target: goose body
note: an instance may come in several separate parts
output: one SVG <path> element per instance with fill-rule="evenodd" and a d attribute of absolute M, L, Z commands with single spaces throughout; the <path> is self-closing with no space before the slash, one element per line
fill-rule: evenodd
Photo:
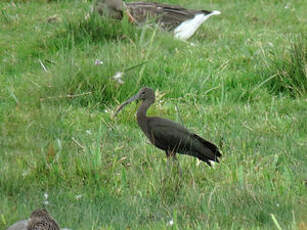
<path fill-rule="evenodd" d="M 122 0 L 98 0 L 95 7 L 96 11 L 100 14 L 107 14 L 113 18 L 120 19 L 122 18 L 125 11 L 126 11 L 130 21 L 136 23 L 141 24 L 149 20 L 155 20 L 163 29 L 174 32 L 174 36 L 179 39 L 186 40 L 190 38 L 197 30 L 201 25 L 204 22 L 211 16 L 220 14 L 220 11 L 195 10 L 191 9 L 187 9 L 180 6 L 166 4 L 153 2 L 135 2 L 123 3 Z"/>

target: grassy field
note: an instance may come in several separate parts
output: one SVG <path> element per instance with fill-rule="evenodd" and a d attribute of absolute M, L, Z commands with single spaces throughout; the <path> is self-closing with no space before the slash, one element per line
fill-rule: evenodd
<path fill-rule="evenodd" d="M 222 14 L 209 19 L 189 42 L 174 40 L 171 34 L 160 30 L 153 26 L 137 27 L 129 24 L 125 18 L 121 23 L 93 16 L 87 17 L 92 1 L 34 1 L 1 1 L 0 8 L 0 229 L 5 229 L 16 221 L 28 218 L 32 210 L 45 206 L 61 225 L 74 229 L 301 229 L 307 229 L 307 127 L 307 33 L 306 4 L 302 1 L 229 0 L 205 1 L 172 0 L 168 1 L 188 7 L 220 10 Z M 221 163 L 211 168 L 189 156 L 178 156 L 183 176 L 178 175 L 176 164 L 168 168 L 164 152 L 149 144 L 135 121 L 136 104 L 128 105 L 115 120 L 110 117 L 117 105 L 134 94 L 143 86 L 155 88 L 158 99 L 149 112 L 181 123 L 201 136 L 219 145 L 224 154 Z M 116 72 L 125 72 L 122 85 L 112 79 Z M 99 66 L 95 64 L 96 60 L 103 61 Z"/>

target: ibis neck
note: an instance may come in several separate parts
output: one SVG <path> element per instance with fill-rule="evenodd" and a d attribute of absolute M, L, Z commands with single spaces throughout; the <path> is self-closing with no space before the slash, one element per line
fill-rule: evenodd
<path fill-rule="evenodd" d="M 146 121 L 148 118 L 146 115 L 148 109 L 154 102 L 154 100 L 150 99 L 148 99 L 144 101 L 143 102 L 137 111 L 137 121 L 139 125 L 143 130 L 144 132 L 146 128 Z"/>

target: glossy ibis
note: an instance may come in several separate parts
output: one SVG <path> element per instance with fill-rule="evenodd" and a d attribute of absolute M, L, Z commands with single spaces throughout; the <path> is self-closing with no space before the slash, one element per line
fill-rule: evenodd
<path fill-rule="evenodd" d="M 211 16 L 220 14 L 220 11 L 194 10 L 190 9 L 186 9 L 180 6 L 164 4 L 160 3 L 152 2 L 129 2 L 125 3 L 121 0 L 97 0 L 94 9 L 96 11 L 101 15 L 105 14 L 115 19 L 122 19 L 124 13 L 126 13 L 130 21 L 136 23 L 144 23 L 148 19 L 156 19 L 157 23 L 164 29 L 174 32 L 175 37 L 184 40 L 189 39 L 196 31 L 201 25 L 205 21 Z"/>
<path fill-rule="evenodd" d="M 115 117 L 121 109 L 128 104 L 135 100 L 142 100 L 142 104 L 140 106 L 137 111 L 137 120 L 138 124 L 144 133 L 149 139 L 152 144 L 161 149 L 165 151 L 167 157 L 175 157 L 177 153 L 185 154 L 196 157 L 200 160 L 205 162 L 211 167 L 211 161 L 219 162 L 219 157 L 221 157 L 221 154 L 218 149 L 217 146 L 207 141 L 195 134 L 189 131 L 181 125 L 170 120 L 158 117 L 148 117 L 146 113 L 149 107 L 154 103 L 155 99 L 155 95 L 153 89 L 144 87 L 137 94 L 126 101 L 119 106 L 115 113 Z"/>

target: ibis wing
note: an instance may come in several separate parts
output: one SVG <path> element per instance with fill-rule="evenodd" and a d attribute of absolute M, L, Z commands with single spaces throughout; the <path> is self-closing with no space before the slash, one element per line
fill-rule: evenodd
<path fill-rule="evenodd" d="M 189 131 L 179 124 L 174 122 L 170 120 L 165 119 L 156 117 L 152 117 L 149 121 L 150 139 L 153 144 L 160 148 L 164 150 L 178 150 L 178 147 L 186 145 L 190 135 L 191 135 Z"/>
<path fill-rule="evenodd" d="M 189 155 L 194 156 L 208 163 L 209 160 L 214 161 L 219 161 L 218 159 L 221 155 L 218 150 L 217 146 L 190 132 L 185 128 L 179 124 L 169 120 L 160 118 L 151 118 L 149 122 L 150 138 L 151 142 L 158 147 L 164 150 L 171 151 Z"/>

